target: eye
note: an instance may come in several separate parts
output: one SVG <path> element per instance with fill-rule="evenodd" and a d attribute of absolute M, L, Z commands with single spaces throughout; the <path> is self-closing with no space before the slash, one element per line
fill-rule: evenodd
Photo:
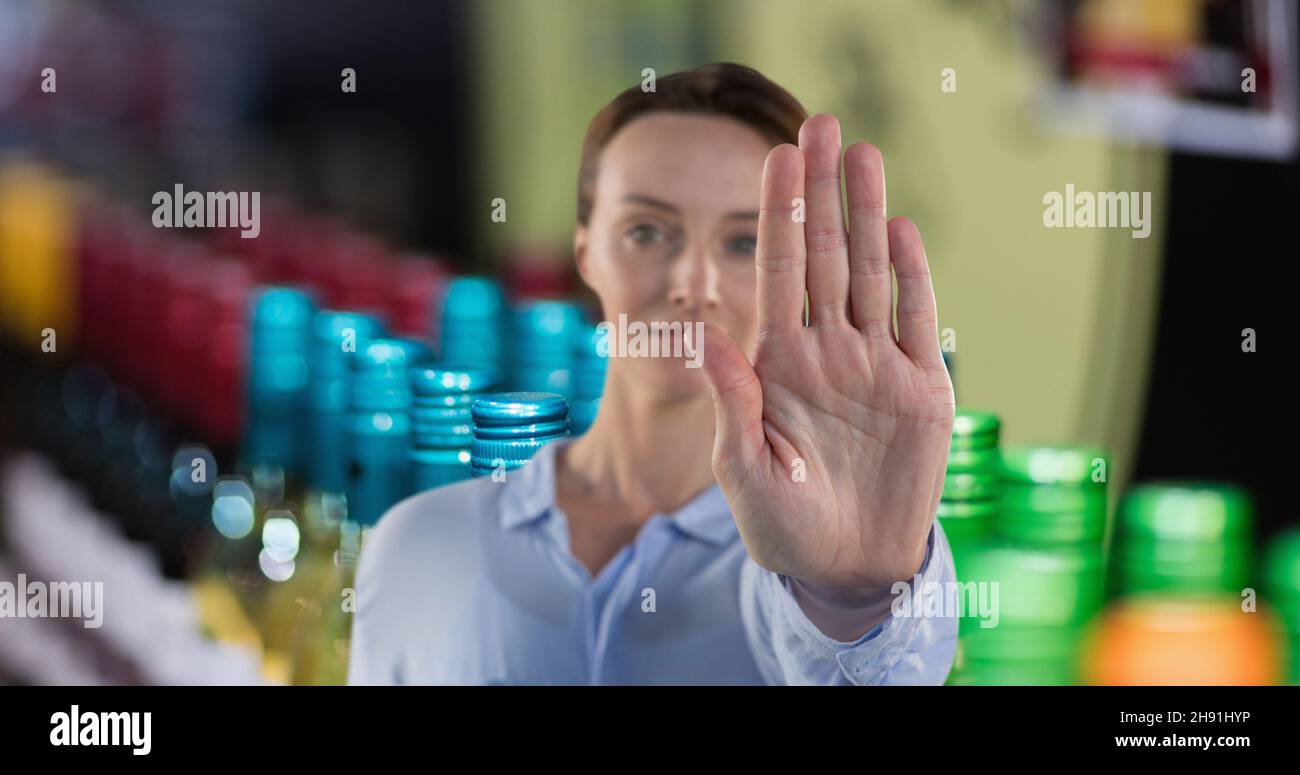
<path fill-rule="evenodd" d="M 632 241 L 639 245 L 648 245 L 663 239 L 663 232 L 658 226 L 647 223 L 640 223 L 634 225 L 628 229 L 627 234 Z"/>
<path fill-rule="evenodd" d="M 727 249 L 730 254 L 752 257 L 756 250 L 756 237 L 752 235 L 734 237 L 727 244 Z"/>

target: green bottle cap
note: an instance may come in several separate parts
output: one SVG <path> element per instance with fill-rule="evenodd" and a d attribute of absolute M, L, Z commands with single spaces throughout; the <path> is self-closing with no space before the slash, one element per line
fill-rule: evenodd
<path fill-rule="evenodd" d="M 1177 541 L 1144 542 L 1140 541 L 1117 542 L 1112 563 L 1112 585 L 1117 592 L 1127 594 L 1146 592 L 1179 593 L 1227 593 L 1238 594 L 1247 582 L 1249 554 L 1245 546 Z"/>
<path fill-rule="evenodd" d="M 954 501 L 941 500 L 936 514 L 940 528 L 947 538 L 959 580 L 963 578 L 962 571 L 965 566 L 965 557 L 982 547 L 993 534 L 993 524 L 1000 508 L 999 499 Z"/>
<path fill-rule="evenodd" d="M 1099 548 L 1105 533 L 1106 517 L 1105 511 L 1048 513 L 1004 510 L 996 524 L 996 532 L 1013 543 L 1032 545 L 1093 545 Z"/>
<path fill-rule="evenodd" d="M 1118 527 L 1124 536 L 1143 537 L 1158 541 L 1173 540 L 1196 541 L 1214 543 L 1245 543 L 1249 538 L 1252 521 L 1251 503 L 1245 492 L 1235 486 L 1212 483 L 1154 483 L 1137 486 L 1130 491 L 1122 502 Z"/>
<path fill-rule="evenodd" d="M 949 470 L 946 475 L 943 488 L 942 498 L 946 501 L 957 501 L 991 499 L 996 499 L 1002 494 L 1003 482 L 1001 478 L 990 473 L 967 473 Z"/>
<path fill-rule="evenodd" d="M 1008 482 L 1003 492 L 1003 504 L 1008 511 L 1052 514 L 1057 513 L 1099 513 L 1104 520 L 1107 509 L 1107 490 L 1105 482 L 1092 483 L 1090 479 L 1085 486 L 1040 485 Z"/>
<path fill-rule="evenodd" d="M 1102 449 L 1094 447 L 1041 446 L 1025 446 L 1013 445 L 1004 448 L 1002 454 L 1007 477 L 1014 481 L 1029 483 L 1059 485 L 1082 485 L 1094 483 L 1094 472 L 1106 473 L 1107 457 Z"/>
<path fill-rule="evenodd" d="M 1000 450 L 995 446 L 984 449 L 954 449 L 950 451 L 947 466 L 947 473 L 973 473 L 988 476 L 999 477 L 1003 475 L 1002 459 Z"/>
<path fill-rule="evenodd" d="M 958 407 L 955 413 L 952 434 L 951 450 L 989 449 L 998 446 L 1000 431 L 1000 421 L 997 415 L 990 412 Z"/>
<path fill-rule="evenodd" d="M 1283 611 L 1283 617 L 1300 623 L 1300 606 L 1294 606 L 1300 599 L 1300 527 L 1292 527 L 1281 532 L 1269 543 L 1264 562 L 1264 576 L 1267 592 L 1272 598 L 1292 600 L 1292 607 L 1296 608 L 1295 612 Z"/>
<path fill-rule="evenodd" d="M 997 498 L 981 500 L 941 500 L 938 507 L 937 516 L 942 519 L 965 520 L 980 519 L 985 521 L 996 519 L 1001 511 L 1001 503 Z"/>

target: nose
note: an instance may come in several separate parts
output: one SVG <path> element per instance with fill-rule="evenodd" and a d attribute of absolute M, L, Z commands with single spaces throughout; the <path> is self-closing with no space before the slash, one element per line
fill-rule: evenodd
<path fill-rule="evenodd" d="M 720 301 L 718 282 L 719 273 L 711 260 L 706 246 L 689 243 L 674 261 L 671 272 L 668 298 L 670 303 L 683 314 L 693 314 L 702 309 L 712 309 L 717 307 Z"/>

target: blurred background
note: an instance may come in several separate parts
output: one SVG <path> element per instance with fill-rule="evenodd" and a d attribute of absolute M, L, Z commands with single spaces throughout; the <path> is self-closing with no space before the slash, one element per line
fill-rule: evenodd
<path fill-rule="evenodd" d="M 911 216 L 925 236 L 960 410 L 940 518 L 951 539 L 962 581 L 999 583 L 999 626 L 967 618 L 951 683 L 1300 683 L 1300 528 L 1286 443 L 1285 345 L 1295 328 L 1282 296 L 1293 284 L 1297 54 L 1296 6 L 1286 0 L 805 0 L 606 0 L 262 3 L 251 0 L 0 0 L 0 455 L 0 579 L 104 580 L 107 616 L 98 630 L 65 620 L 0 615 L 0 683 L 341 683 L 345 674 L 351 575 L 369 524 L 404 494 L 475 475 L 473 399 L 497 389 L 536 389 L 565 397 L 572 434 L 583 432 L 598 409 L 604 365 L 591 344 L 598 313 L 570 261 L 578 160 L 586 123 L 622 89 L 713 60 L 747 63 L 792 92 L 809 111 L 839 115 L 846 141 L 870 139 L 888 160 L 891 213 Z M 154 229 L 154 194 L 183 190 L 261 193 L 261 235 L 242 240 L 234 228 Z M 1129 229 L 1044 227 L 1044 195 L 1067 191 L 1151 193 L 1151 236 L 1136 240 Z"/>

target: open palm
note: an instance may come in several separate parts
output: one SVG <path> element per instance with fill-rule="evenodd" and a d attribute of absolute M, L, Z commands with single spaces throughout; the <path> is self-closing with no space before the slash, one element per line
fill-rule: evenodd
<path fill-rule="evenodd" d="M 764 568 L 817 584 L 876 588 L 911 578 L 924 560 L 926 541 L 941 495 L 954 412 L 954 394 L 939 348 L 935 302 L 923 245 L 915 226 L 903 217 L 886 222 L 883 162 L 877 148 L 859 142 L 844 154 L 848 205 L 847 231 L 841 194 L 840 126 L 832 115 L 810 117 L 800 130 L 799 147 L 786 144 L 772 149 L 764 166 L 757 252 L 758 338 L 752 362 L 722 330 L 709 325 L 704 340 L 704 364 L 713 392 L 718 421 L 712 465 L 750 555 Z M 898 285 L 897 332 L 894 325 L 894 275 Z M 809 326 L 803 325 L 805 290 L 810 302 Z"/>

